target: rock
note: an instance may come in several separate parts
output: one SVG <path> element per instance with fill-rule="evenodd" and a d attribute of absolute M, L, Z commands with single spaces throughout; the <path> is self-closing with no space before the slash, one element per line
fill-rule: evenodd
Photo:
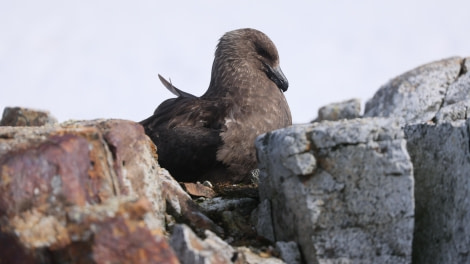
<path fill-rule="evenodd" d="M 409 263 L 411 259 L 414 208 L 412 166 L 407 151 L 403 133 L 398 123 L 388 119 L 360 119 L 332 122 L 326 121 L 309 125 L 296 126 L 271 132 L 261 136 L 256 141 L 260 172 L 260 200 L 270 199 L 275 241 L 293 241 L 297 242 L 307 263 L 334 263 L 344 261 L 355 263 Z"/>
<path fill-rule="evenodd" d="M 212 219 L 214 219 L 224 227 L 226 239 L 230 240 L 233 245 L 242 244 L 246 244 L 249 239 L 256 239 L 257 235 L 254 229 L 254 225 L 251 221 L 251 213 L 256 208 L 258 201 L 252 198 L 230 198 L 216 197 L 212 199 L 202 199 L 196 200 L 204 213 Z"/>
<path fill-rule="evenodd" d="M 274 234 L 273 225 L 272 219 L 271 204 L 269 199 L 265 199 L 259 204 L 258 208 L 256 222 L 256 230 L 260 236 L 262 236 L 272 242 L 275 242 L 275 238 Z"/>
<path fill-rule="evenodd" d="M 219 235 L 224 235 L 224 230 L 205 215 L 200 206 L 192 200 L 188 193 L 186 193 L 175 179 L 167 171 L 163 169 L 163 173 L 161 176 L 163 194 L 168 205 L 167 212 L 168 213 L 173 216 L 178 223 L 184 223 L 192 227 L 198 234 L 202 235 L 206 229 L 214 232 Z"/>
<path fill-rule="evenodd" d="M 0 121 L 0 126 L 36 126 L 53 125 L 57 125 L 57 120 L 55 117 L 51 116 L 49 112 L 30 109 L 18 107 L 5 107 L 2 118 Z"/>
<path fill-rule="evenodd" d="M 239 210 L 242 214 L 247 215 L 256 207 L 257 203 L 256 199 L 250 198 L 232 198 L 216 197 L 211 199 L 204 199 L 198 202 L 199 206 L 208 214 L 214 214 L 221 213 L 225 211 L 235 210 Z"/>
<path fill-rule="evenodd" d="M 462 101 L 466 101 L 470 100 L 470 74 L 468 71 L 470 68 L 470 57 L 468 57 L 460 60 L 460 70 L 458 74 L 457 79 L 449 85 L 445 95 L 444 103 L 441 105 L 446 106 L 451 105 Z"/>
<path fill-rule="evenodd" d="M 467 71 L 469 63 L 467 59 L 463 59 L 459 57 L 453 57 L 424 65 L 401 75 L 393 79 L 379 89 L 377 93 L 366 104 L 364 117 L 393 117 L 398 119 L 401 124 L 423 123 L 434 120 L 441 108 L 470 98 L 469 74 Z"/>
<path fill-rule="evenodd" d="M 155 213 L 152 218 L 146 218 L 147 223 L 153 228 L 161 228 L 164 224 L 163 213 L 166 209 L 164 197 L 162 194 L 162 179 L 165 173 L 163 169 L 158 165 L 155 146 L 143 132 L 141 126 L 133 122 L 116 120 L 98 121 L 84 121 L 75 123 L 75 125 L 92 127 L 95 126 L 100 130 L 107 145 L 111 151 L 113 159 L 112 165 L 115 172 L 119 184 L 118 195 L 125 195 L 133 197 L 145 197 L 152 202 L 152 208 Z"/>
<path fill-rule="evenodd" d="M 118 203 L 116 208 L 116 202 L 111 199 L 103 205 L 96 205 L 90 208 L 84 208 L 76 207 L 69 211 L 69 218 L 78 226 L 82 228 L 89 225 L 88 232 L 81 230 L 80 234 L 86 234 L 90 231 L 93 232 L 93 241 L 91 245 L 93 260 L 98 263 L 178 263 L 177 258 L 168 243 L 159 230 L 150 230 L 143 220 L 143 214 L 151 209 L 150 202 L 141 200 L 134 203 Z M 80 259 L 80 256 L 75 256 L 68 261 Z M 62 259 L 56 263 L 67 262 Z"/>
<path fill-rule="evenodd" d="M 350 119 L 359 118 L 361 115 L 361 103 L 359 99 L 350 99 L 352 100 L 343 101 L 338 103 L 334 103 L 321 107 L 318 111 L 318 118 L 313 122 L 318 122 L 326 120 L 333 121 L 337 121 L 343 119 Z"/>
<path fill-rule="evenodd" d="M 263 256 L 256 254 L 248 248 L 246 247 L 240 247 L 238 248 L 237 249 L 237 258 L 235 262 L 233 263 L 242 264 L 281 264 L 286 263 L 281 260 L 277 258 L 271 256 L 267 254 L 262 254 Z"/>
<path fill-rule="evenodd" d="M 470 100 L 464 100 L 466 101 L 461 101 L 454 104 L 443 106 L 436 115 L 435 120 L 436 123 L 440 123 L 449 122 L 460 120 L 465 120 L 470 117 Z"/>
<path fill-rule="evenodd" d="M 175 251 L 179 259 L 182 264 L 189 263 L 187 264 L 210 263 L 233 263 L 231 258 L 236 258 L 235 250 L 229 245 L 210 231 L 205 231 L 206 239 L 202 240 L 197 237 L 187 225 L 176 225 L 173 229 L 173 233 L 170 239 L 170 244 Z"/>
<path fill-rule="evenodd" d="M 245 247 L 234 248 L 218 237 L 213 233 L 209 231 L 204 232 L 206 239 L 202 240 L 195 235 L 190 228 L 185 225 L 176 225 L 173 230 L 173 233 L 170 239 L 170 243 L 178 256 L 179 260 L 182 264 L 188 263 L 221 264 L 225 263 L 248 264 L 282 264 L 284 262 L 274 257 L 264 254 L 257 254 Z"/>
<path fill-rule="evenodd" d="M 98 231 L 95 232 L 95 239 L 93 245 L 93 258 L 96 263 L 161 263 L 179 263 L 177 258 L 170 246 L 162 236 L 156 236 L 147 228 L 138 222 L 128 220 L 121 217 L 117 217 L 107 221 L 103 221 L 98 224 Z"/>
<path fill-rule="evenodd" d="M 435 120 L 438 123 L 460 120 L 465 120 L 470 117 L 470 73 L 467 71 L 470 67 L 470 60 L 464 59 L 461 64 L 461 67 L 458 78 L 456 81 L 449 85 L 442 106 L 436 115 Z"/>
<path fill-rule="evenodd" d="M 96 120 L 83 122 L 70 122 L 60 126 L 26 127 L 0 127 L 0 213 L 1 237 L 12 243 L 21 257 L 32 257 L 36 263 L 39 259 L 47 258 L 52 263 L 80 263 L 85 258 L 94 258 L 97 263 L 108 263 L 115 259 L 136 263 L 138 255 L 152 262 L 167 256 L 170 261 L 173 253 L 158 234 L 163 232 L 165 204 L 161 191 L 160 170 L 155 158 L 155 147 L 138 123 L 120 120 Z M 126 252 L 121 252 L 119 232 L 123 232 L 129 235 L 128 241 L 121 243 L 131 243 L 133 248 Z M 101 234 L 111 240 L 96 239 L 97 234 Z M 94 254 L 95 249 L 100 249 L 101 255 Z M 140 239 L 151 237 L 151 242 Z"/>
<path fill-rule="evenodd" d="M 410 125 L 405 128 L 405 132 L 408 139 L 407 147 L 414 165 L 416 206 L 415 213 L 415 226 L 413 246 L 413 263 L 470 263 L 470 257 L 468 253 L 470 249 L 470 210 L 470 199 L 469 195 L 470 181 L 469 175 L 470 167 L 470 119 L 448 123 L 443 123 L 438 125 L 428 124 L 420 124 Z"/>
<path fill-rule="evenodd" d="M 408 140 L 407 147 L 414 165 L 416 207 L 415 212 L 416 217 L 413 247 L 413 263 L 469 263 L 468 253 L 470 249 L 470 243 L 467 238 L 470 232 L 466 224 L 470 218 L 467 213 L 468 203 L 467 194 L 469 163 L 469 150 L 467 146 L 469 141 L 470 87 L 469 59 L 455 57 L 424 65 L 402 75 L 384 85 L 366 105 L 365 116 L 397 116 L 404 128 Z"/>
<path fill-rule="evenodd" d="M 280 255 L 283 261 L 290 264 L 301 264 L 302 262 L 301 256 L 297 245 L 298 244 L 293 241 L 288 242 L 278 241 L 280 242 L 276 242 L 276 248 L 280 253 Z"/>
<path fill-rule="evenodd" d="M 177 263 L 176 257 L 159 230 L 150 230 L 144 221 L 144 217 L 151 209 L 150 203 L 145 199 L 135 201 L 129 198 L 119 197 L 113 197 L 100 204 L 81 206 L 70 206 L 65 208 L 63 214 L 47 215 L 37 209 L 32 209 L 13 217 L 7 226 L 1 227 L 12 228 L 14 232 L 3 229 L 9 235 L 15 234 L 18 238 L 17 246 L 24 252 L 29 252 L 26 256 L 35 256 L 34 264 L 45 258 L 48 259 L 47 263 L 99 263 L 107 263 L 119 261 L 119 263 Z M 0 259 L 10 258 L 18 253 L 23 257 L 18 251 L 0 251 Z"/>

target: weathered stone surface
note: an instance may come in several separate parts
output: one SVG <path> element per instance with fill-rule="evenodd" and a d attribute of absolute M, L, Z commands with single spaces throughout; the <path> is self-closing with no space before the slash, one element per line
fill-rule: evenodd
<path fill-rule="evenodd" d="M 232 258 L 236 258 L 235 251 L 231 246 L 218 237 L 213 233 L 209 231 L 205 231 L 206 239 L 202 240 L 197 237 L 190 228 L 185 225 L 176 225 L 173 229 L 173 233 L 170 239 L 170 244 L 175 251 L 179 259 L 182 264 L 188 263 L 187 264 L 232 263 Z"/>
<path fill-rule="evenodd" d="M 24 108 L 18 107 L 5 107 L 2 118 L 0 121 L 0 126 L 33 126 L 56 125 L 57 123 L 57 119 L 51 115 L 48 111 L 43 111 Z"/>
<path fill-rule="evenodd" d="M 465 120 L 470 117 L 470 100 L 464 100 L 466 101 L 461 101 L 454 104 L 443 106 L 436 115 L 435 120 L 436 123 L 440 123 L 449 122 L 460 120 Z M 470 83 L 469 86 L 470 88 Z"/>
<path fill-rule="evenodd" d="M 0 216 L 1 236 L 22 250 L 14 250 L 22 257 L 32 257 L 36 262 L 45 258 L 44 263 L 74 263 L 89 262 L 93 257 L 97 263 L 108 263 L 112 260 L 110 251 L 99 256 L 93 253 L 94 248 L 106 248 L 116 253 L 123 263 L 137 263 L 136 256 L 148 259 L 144 263 L 151 262 L 161 256 L 171 256 L 171 250 L 167 252 L 168 247 L 158 241 L 156 232 L 163 232 L 165 204 L 161 191 L 160 169 L 156 161 L 154 145 L 145 135 L 141 126 L 133 122 L 120 120 L 97 120 L 93 121 L 67 123 L 60 126 L 26 127 L 0 127 Z M 125 253 L 118 253 L 121 239 L 116 231 L 108 236 L 112 240 L 93 239 L 98 233 L 107 234 L 104 230 L 121 230 L 130 236 L 129 242 L 135 248 Z M 139 240 L 140 237 L 154 237 L 155 242 Z"/>
<path fill-rule="evenodd" d="M 246 243 L 246 240 L 251 239 L 255 239 L 257 235 L 254 229 L 254 223 L 251 222 L 251 213 L 256 208 L 258 201 L 252 198 L 229 198 L 218 197 L 211 199 L 202 199 L 196 200 L 205 214 L 214 219 L 224 227 L 226 239 L 232 241 L 236 245 L 240 243 L 239 241 Z"/>
<path fill-rule="evenodd" d="M 269 199 L 271 204 L 274 228 L 274 236 L 277 241 L 296 241 L 308 263 L 325 263 L 343 261 L 354 263 L 409 263 L 411 259 L 411 250 L 414 208 L 412 166 L 406 150 L 406 143 L 399 125 L 389 119 L 356 119 L 345 121 L 315 123 L 311 125 L 295 126 L 265 134 L 259 137 L 256 142 L 260 164 L 260 200 Z"/>
<path fill-rule="evenodd" d="M 350 119 L 359 118 L 361 115 L 361 103 L 359 99 L 352 99 L 350 100 L 344 101 L 327 105 L 322 107 L 318 111 L 318 118 L 313 122 L 318 122 L 327 120 L 330 121 L 336 121 L 344 119 Z"/>
<path fill-rule="evenodd" d="M 163 218 L 160 213 L 165 210 L 165 204 L 160 190 L 159 167 L 155 159 L 155 154 L 154 146 L 145 135 L 141 126 L 133 122 L 120 120 L 97 120 L 93 121 L 68 123 L 60 127 L 23 128 L 9 127 L 0 127 L 0 157 L 1 171 L 4 178 L 0 188 L 7 188 L 2 192 L 0 201 L 7 203 L 5 206 L 20 206 L 17 204 L 42 204 L 46 201 L 55 202 L 58 198 L 65 197 L 68 203 L 80 205 L 87 203 L 96 203 L 120 194 L 136 197 L 148 197 L 152 202 L 155 213 L 154 225 L 163 226 Z M 142 155 L 135 155 L 136 151 Z M 13 205 L 8 203 L 17 203 Z"/>
<path fill-rule="evenodd" d="M 84 208 L 76 206 L 71 208 L 68 212 L 68 216 L 70 223 L 70 229 L 75 240 L 88 242 L 91 247 L 91 256 L 96 263 L 179 263 L 173 251 L 169 246 L 159 229 L 149 229 L 144 220 L 144 216 L 151 210 L 151 203 L 145 199 L 135 201 L 118 198 L 111 198 L 103 204 L 96 205 Z M 79 259 L 79 254 L 75 254 L 70 260 L 71 261 Z M 70 253 L 61 255 L 63 260 L 56 263 L 64 263 L 64 256 L 70 255 Z M 89 234 L 93 234 L 93 240 L 89 242 Z M 81 255 L 86 252 L 80 252 Z"/>
<path fill-rule="evenodd" d="M 285 262 L 291 264 L 301 264 L 302 262 L 301 256 L 296 242 L 292 241 L 288 242 L 279 241 L 277 242 L 276 243 L 276 248 L 280 253 L 281 259 Z"/>
<path fill-rule="evenodd" d="M 281 264 L 286 263 L 279 259 L 266 254 L 262 254 L 265 256 L 261 256 L 258 254 L 256 254 L 248 248 L 246 247 L 241 247 L 237 248 L 237 257 L 235 262 L 233 263 L 240 264 Z"/>
<path fill-rule="evenodd" d="M 468 119 L 470 115 L 470 75 L 468 71 L 470 64 L 469 58 L 451 58 L 419 67 L 396 78 L 382 87 L 366 105 L 365 116 L 394 116 L 398 118 L 405 129 L 408 142 L 407 146 L 415 168 L 414 174 L 415 178 L 416 216 L 413 246 L 413 262 L 420 263 L 464 263 L 469 262 L 468 253 L 470 249 L 470 243 L 467 238 L 469 233 L 466 223 L 469 221 L 467 196 L 468 190 L 469 153 L 468 142 Z"/>
<path fill-rule="evenodd" d="M 98 128 L 103 137 L 107 147 L 111 153 L 111 159 L 108 158 L 111 166 L 111 176 L 116 178 L 117 181 L 115 190 L 117 195 L 124 195 L 134 197 L 147 197 L 152 203 L 152 207 L 155 214 L 151 217 L 146 218 L 147 223 L 153 228 L 161 228 L 164 224 L 163 213 L 166 209 L 161 184 L 163 176 L 167 172 L 158 165 L 155 146 L 144 133 L 142 127 L 134 122 L 119 120 L 96 120 L 92 121 L 86 121 L 76 122 L 67 126 L 68 128 L 79 127 L 94 127 Z"/>
<path fill-rule="evenodd" d="M 259 235 L 267 239 L 272 242 L 275 242 L 275 238 L 274 234 L 272 218 L 271 203 L 269 199 L 265 199 L 263 200 L 262 200 L 257 209 L 256 227 L 256 231 L 257 231 Z"/>
<path fill-rule="evenodd" d="M 380 88 L 373 98 L 366 103 L 364 117 L 393 117 L 398 119 L 401 124 L 421 123 L 430 121 L 434 119 L 436 115 L 443 106 L 451 105 L 463 100 L 468 100 L 470 95 L 469 75 L 468 70 L 469 60 L 458 57 L 453 57 L 421 66 L 415 69 L 396 77 Z"/>
<path fill-rule="evenodd" d="M 203 213 L 201 207 L 192 200 L 188 193 L 186 193 L 175 179 L 164 169 L 162 169 L 163 172 L 161 176 L 163 194 L 168 205 L 167 212 L 175 218 L 178 223 L 184 223 L 190 226 L 199 234 L 203 234 L 206 229 L 214 232 L 219 235 L 224 235 L 224 230 Z"/>
<path fill-rule="evenodd" d="M 199 202 L 198 203 L 204 211 L 209 214 L 213 214 L 236 209 L 240 210 L 244 215 L 248 214 L 256 207 L 257 203 L 256 199 L 250 198 L 232 198 L 217 197 L 210 199 L 204 199 Z"/>
<path fill-rule="evenodd" d="M 93 244 L 93 258 L 96 263 L 143 263 L 175 263 L 179 263 L 178 259 L 169 245 L 162 236 L 155 236 L 146 226 L 138 222 L 128 220 L 122 217 L 116 217 L 107 221 L 103 221 L 97 224 L 98 229 L 95 233 L 95 238 Z"/>
<path fill-rule="evenodd" d="M 457 103 L 461 101 L 465 101 L 470 100 L 470 74 L 468 70 L 470 69 L 470 57 L 466 57 L 460 61 L 460 70 L 456 80 L 449 85 L 445 95 L 445 100 L 444 98 L 443 106 L 451 105 Z"/>
<path fill-rule="evenodd" d="M 257 254 L 245 247 L 234 248 L 218 237 L 213 233 L 209 231 L 205 231 L 205 239 L 203 240 L 196 236 L 190 228 L 185 225 L 176 225 L 173 230 L 173 233 L 170 239 L 170 243 L 175 252 L 182 264 L 188 263 L 193 264 L 217 264 L 231 263 L 240 264 L 280 264 L 285 263 L 279 259 L 268 255 L 264 256 Z"/>
<path fill-rule="evenodd" d="M 144 198 L 136 201 L 128 197 L 113 197 L 99 204 L 80 206 L 69 206 L 56 214 L 45 215 L 37 209 L 28 210 L 15 217 L 9 222 L 2 226 L 3 235 L 9 236 L 14 239 L 6 242 L 15 242 L 14 237 L 18 238 L 15 251 L 6 251 L 0 250 L 0 260 L 12 258 L 16 256 L 33 258 L 32 263 L 93 263 L 115 263 L 118 259 L 120 263 L 178 263 L 177 259 L 173 252 L 159 230 L 150 230 L 144 221 L 144 217 L 151 211 L 151 203 Z"/>
<path fill-rule="evenodd" d="M 458 121 L 451 123 L 445 123 L 437 125 L 425 124 L 410 125 L 405 128 L 405 132 L 408 139 L 407 147 L 414 165 L 416 206 L 415 213 L 415 228 L 413 246 L 413 263 L 469 263 L 470 238 L 470 198 L 469 194 L 470 184 L 469 174 L 470 170 L 470 118 L 465 121 Z"/>
<path fill-rule="evenodd" d="M 468 57 L 462 61 L 461 65 L 461 69 L 457 80 L 451 84 L 449 86 L 446 93 L 442 106 L 436 115 L 435 122 L 439 123 L 460 120 L 465 120 L 470 117 L 470 74 L 467 69 L 470 69 L 470 59 Z"/>

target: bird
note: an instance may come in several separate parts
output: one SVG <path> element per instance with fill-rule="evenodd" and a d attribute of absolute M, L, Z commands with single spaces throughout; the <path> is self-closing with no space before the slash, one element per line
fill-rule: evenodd
<path fill-rule="evenodd" d="M 176 96 L 161 103 L 150 117 L 140 122 L 146 133 L 156 145 L 159 165 L 170 172 L 175 179 L 181 182 L 193 182 L 207 180 L 218 183 L 238 183 L 249 182 L 251 173 L 257 168 L 257 161 L 255 143 L 256 137 L 264 133 L 292 125 L 292 116 L 284 94 L 290 85 L 280 67 L 279 55 L 276 47 L 269 37 L 261 31 L 250 28 L 243 28 L 227 32 L 220 38 L 215 51 L 209 86 L 205 93 L 199 97 L 182 91 L 159 75 L 160 80 L 166 88 Z"/>

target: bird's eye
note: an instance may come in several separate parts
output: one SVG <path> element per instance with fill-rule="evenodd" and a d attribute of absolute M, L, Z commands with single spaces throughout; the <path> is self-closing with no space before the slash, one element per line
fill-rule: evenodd
<path fill-rule="evenodd" d="M 256 49 L 257 53 L 261 56 L 268 59 L 272 59 L 272 57 L 270 53 L 264 48 L 258 45 L 257 44 Z"/>

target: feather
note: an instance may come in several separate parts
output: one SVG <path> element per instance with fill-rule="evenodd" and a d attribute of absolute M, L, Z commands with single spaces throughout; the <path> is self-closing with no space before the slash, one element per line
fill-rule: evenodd
<path fill-rule="evenodd" d="M 254 142 L 257 136 L 270 131 L 292 125 L 291 113 L 283 92 L 287 90 L 288 82 L 280 68 L 278 51 L 272 41 L 263 33 L 257 30 L 247 28 L 228 32 L 221 37 L 217 46 L 208 90 L 200 98 L 182 91 L 159 75 L 163 85 L 178 97 L 166 100 L 158 106 L 153 115 L 141 122 L 146 132 L 156 145 L 160 165 L 168 170 L 179 181 L 211 180 L 217 182 L 234 182 L 247 181 L 251 171 L 257 167 Z"/>

